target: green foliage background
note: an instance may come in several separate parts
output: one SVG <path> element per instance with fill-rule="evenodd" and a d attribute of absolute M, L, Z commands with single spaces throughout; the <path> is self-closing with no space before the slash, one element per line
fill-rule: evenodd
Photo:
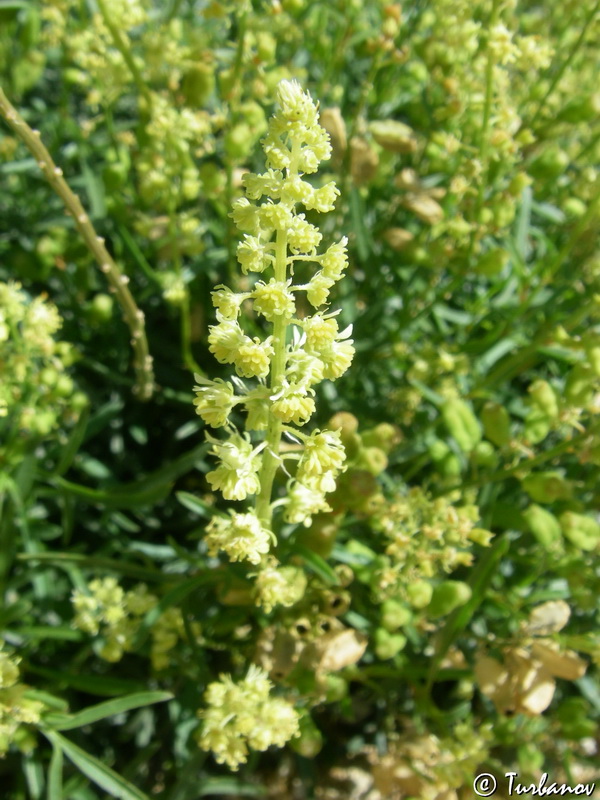
<path fill-rule="evenodd" d="M 157 387 L 147 403 L 135 396 L 131 336 L 104 276 L 30 154 L 5 126 L 0 141 L 0 281 L 19 281 L 28 298 L 46 297 L 62 316 L 61 343 L 51 354 L 29 350 L 19 328 L 6 333 L 0 347 L 6 414 L 0 418 L 0 626 L 6 650 L 20 658 L 21 679 L 44 706 L 40 717 L 10 733 L 0 771 L 5 798 L 84 800 L 105 796 L 189 800 L 209 796 L 360 797 L 351 767 L 359 768 L 385 797 L 468 797 L 477 770 L 501 775 L 516 767 L 525 782 L 547 770 L 555 780 L 591 781 L 598 776 L 598 547 L 600 336 L 598 2 L 411 0 L 402 6 L 372 2 L 268 2 L 5 0 L 0 3 L 0 63 L 3 90 L 42 140 L 80 198 L 143 311 Z M 336 179 L 342 197 L 320 226 L 326 242 L 349 236 L 351 266 L 332 299 L 342 309 L 340 327 L 353 322 L 356 357 L 349 373 L 318 391 L 317 425 L 337 414 L 351 459 L 326 519 L 282 530 L 279 560 L 304 567 L 310 583 L 304 602 L 268 615 L 254 606 L 247 569 L 207 557 L 201 537 L 216 501 L 203 475 L 212 468 L 192 393 L 194 371 L 212 378 L 227 375 L 208 352 L 208 327 L 215 319 L 209 292 L 222 281 L 245 288 L 234 256 L 238 236 L 228 215 L 244 170 L 262 170 L 260 143 L 279 79 L 296 77 L 319 102 L 335 153 L 316 180 Z M 277 690 L 303 709 L 302 736 L 285 750 L 253 755 L 235 778 L 199 748 L 194 738 L 204 689 L 223 672 L 239 677 L 264 656 L 265 641 L 299 656 L 270 666 Z M 160 604 L 147 614 L 122 660 L 102 659 L 102 640 L 73 626 L 72 592 L 109 576 L 127 591 L 144 582 Z M 150 631 L 169 608 L 182 629 L 165 665 L 153 666 Z M 367 649 L 338 668 L 323 669 L 323 641 L 343 628 Z M 540 632 L 527 627 L 533 609 L 548 601 L 569 605 L 569 623 Z M 548 675 L 535 652 L 538 635 L 572 660 Z M 557 681 L 546 709 L 526 702 L 526 684 Z M 506 688 L 488 688 L 481 658 L 495 658 Z M 1 732 L 16 703 L 0 684 Z M 470 588 L 443 599 L 448 579 Z"/>

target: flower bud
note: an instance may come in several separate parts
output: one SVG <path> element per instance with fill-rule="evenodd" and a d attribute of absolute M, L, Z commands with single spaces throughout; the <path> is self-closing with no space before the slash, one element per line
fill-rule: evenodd
<path fill-rule="evenodd" d="M 427 616 L 434 619 L 447 615 L 470 600 L 472 593 L 471 588 L 465 582 L 448 580 L 441 583 L 434 588 L 432 598 L 426 610 Z"/>
<path fill-rule="evenodd" d="M 523 516 L 530 531 L 541 545 L 546 549 L 551 549 L 562 543 L 562 536 L 561 527 L 557 518 L 550 512 L 538 505 L 532 504 L 523 512 Z"/>
<path fill-rule="evenodd" d="M 590 367 L 596 377 L 600 377 L 600 335 L 596 334 L 584 336 L 583 343 L 589 367 Z"/>
<path fill-rule="evenodd" d="M 475 416 L 469 405 L 459 398 L 448 398 L 442 406 L 442 415 L 447 428 L 463 452 L 471 452 L 481 439 L 481 427 L 479 422 Z"/>
<path fill-rule="evenodd" d="M 559 519 L 562 530 L 566 538 L 577 547 L 585 551 L 595 550 L 600 542 L 600 524 L 595 520 L 588 516 L 569 511 L 560 515 Z"/>
<path fill-rule="evenodd" d="M 572 488 L 570 482 L 566 480 L 560 473 L 553 471 L 533 473 L 523 478 L 522 483 L 523 488 L 534 501 L 540 503 L 550 503 L 560 500 L 568 500 L 572 495 Z"/>
<path fill-rule="evenodd" d="M 494 444 L 501 447 L 507 444 L 510 440 L 510 427 L 511 423 L 509 414 L 504 407 L 497 403 L 491 402 L 487 402 L 483 408 L 481 415 L 481 420 L 483 425 L 485 437 Z"/>

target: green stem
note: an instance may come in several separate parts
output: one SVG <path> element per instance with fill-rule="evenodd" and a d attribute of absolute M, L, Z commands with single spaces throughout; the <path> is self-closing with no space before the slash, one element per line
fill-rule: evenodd
<path fill-rule="evenodd" d="M 559 82 L 572 61 L 584 40 L 588 30 L 593 21 L 595 16 L 600 8 L 600 0 L 598 0 L 587 16 L 583 27 L 579 36 L 573 45 L 567 56 L 560 66 L 553 79 L 547 91 L 539 103 L 530 123 L 530 127 L 533 127 L 539 118 L 545 106 L 547 101 L 554 91 Z"/>
<path fill-rule="evenodd" d="M 144 314 L 138 307 L 127 285 L 129 280 L 127 276 L 123 275 L 104 245 L 104 239 L 98 236 L 79 198 L 70 188 L 63 177 L 62 171 L 54 162 L 41 140 L 39 131 L 31 129 L 8 100 L 0 87 L 0 115 L 33 155 L 49 185 L 63 202 L 67 212 L 72 216 L 76 227 L 95 259 L 100 269 L 105 275 L 123 312 L 124 318 L 131 331 L 132 343 L 135 355 L 134 363 L 137 379 L 135 390 L 140 398 L 146 400 L 150 398 L 154 390 L 154 381 L 152 359 L 149 352 L 145 329 Z"/>
<path fill-rule="evenodd" d="M 113 23 L 105 4 L 105 0 L 97 0 L 97 5 L 103 20 L 112 38 L 114 44 L 121 54 L 129 69 L 140 94 L 144 97 L 149 109 L 152 104 L 152 96 L 134 59 L 130 49 L 128 40 L 118 28 Z"/>
<path fill-rule="evenodd" d="M 474 220 L 475 224 L 479 223 L 489 172 L 489 127 L 492 106 L 494 82 L 493 78 L 495 63 L 493 54 L 488 42 L 488 47 L 485 77 L 485 97 L 482 124 L 479 137 L 479 157 L 482 167 L 482 172 L 478 190 Z M 493 0 L 493 3 L 488 26 L 488 36 L 497 21 L 499 13 L 499 0 Z M 476 237 L 476 229 L 472 229 L 469 254 L 473 253 Z"/>
<path fill-rule="evenodd" d="M 271 502 L 272 486 L 277 469 L 280 463 L 279 450 L 283 423 L 271 413 L 266 438 L 267 446 L 265 450 L 259 475 L 261 489 L 256 501 L 256 513 L 265 526 L 270 529 L 272 517 Z M 286 358 L 286 338 L 288 323 L 288 316 L 281 315 L 276 317 L 273 327 L 273 343 L 274 354 L 271 362 L 270 389 L 274 393 L 280 389 L 285 374 Z M 279 282 L 285 283 L 287 276 L 287 231 L 281 228 L 277 233 L 276 244 L 275 279 Z"/>

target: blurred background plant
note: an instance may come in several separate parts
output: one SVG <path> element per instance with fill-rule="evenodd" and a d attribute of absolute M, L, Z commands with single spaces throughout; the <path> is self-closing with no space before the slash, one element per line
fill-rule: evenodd
<path fill-rule="evenodd" d="M 149 403 L 135 399 L 129 330 L 118 318 L 112 291 L 36 163 L 7 126 L 0 133 L 0 432 L 1 562 L 0 779 L 9 800 L 92 800 L 102 795 L 190 800 L 204 796 L 317 798 L 470 797 L 475 773 L 518 771 L 524 783 L 547 770 L 554 780 L 587 781 L 598 777 L 599 661 L 600 274 L 599 3 L 500 0 L 380 2 L 149 0 L 8 0 L 0 5 L 0 67 L 2 89 L 46 144 L 125 277 L 145 320 L 158 385 Z M 286 561 L 306 587 L 294 606 L 257 609 L 245 568 L 206 551 L 206 524 L 223 507 L 204 476 L 211 470 L 200 417 L 193 413 L 193 372 L 219 378 L 207 339 L 214 319 L 210 291 L 224 282 L 241 294 L 253 286 L 236 268 L 237 231 L 229 213 L 247 172 L 262 169 L 260 146 L 280 79 L 296 77 L 320 104 L 320 121 L 330 134 L 333 154 L 318 181 L 335 180 L 341 192 L 334 212 L 318 220 L 326 247 L 348 235 L 348 277 L 330 291 L 341 329 L 353 321 L 356 353 L 351 371 L 316 388 L 315 427 L 340 433 L 348 461 L 324 512 L 308 526 L 289 522 L 279 534 Z M 197 745 L 218 698 L 253 691 L 257 710 L 297 703 L 300 734 L 283 749 L 258 753 L 279 739 L 253 722 L 242 736 L 258 744 L 235 778 Z M 263 331 L 259 317 L 249 316 L 249 336 Z"/>

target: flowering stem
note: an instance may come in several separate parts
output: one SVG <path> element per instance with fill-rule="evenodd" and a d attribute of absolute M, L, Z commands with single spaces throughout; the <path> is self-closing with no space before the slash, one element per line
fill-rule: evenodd
<path fill-rule="evenodd" d="M 271 413 L 266 438 L 267 445 L 263 458 L 262 465 L 259 475 L 261 489 L 256 501 L 256 514 L 269 530 L 271 526 L 272 511 L 270 505 L 273 481 L 280 462 L 279 453 L 280 442 L 282 433 L 282 421 Z M 276 317 L 273 326 L 273 344 L 274 354 L 271 362 L 270 383 L 271 392 L 275 393 L 280 387 L 285 373 L 286 355 L 286 336 L 288 324 L 288 317 L 283 314 Z M 285 283 L 287 276 L 287 230 L 279 229 L 276 237 L 275 279 L 279 282 Z"/>
<path fill-rule="evenodd" d="M 129 70 L 140 93 L 144 98 L 149 109 L 152 105 L 152 95 L 146 84 L 131 52 L 128 40 L 119 29 L 118 27 L 113 24 L 105 4 L 104 0 L 97 0 L 97 5 L 103 20 L 113 40 L 115 46 L 121 54 Z"/>
<path fill-rule="evenodd" d="M 566 57 L 559 67 L 544 96 L 540 101 L 530 123 L 532 128 L 538 120 L 550 96 L 551 96 L 559 82 L 578 51 L 584 40 L 588 30 L 600 8 L 600 0 L 592 8 L 586 18 L 580 34 Z"/>
<path fill-rule="evenodd" d="M 33 155 L 51 187 L 63 202 L 68 213 L 73 217 L 75 225 L 108 281 L 122 309 L 125 320 L 131 331 L 132 343 L 135 354 L 134 362 L 137 378 L 135 391 L 141 399 L 146 400 L 152 396 L 154 385 L 152 362 L 145 333 L 144 314 L 138 307 L 127 285 L 129 278 L 124 275 L 108 252 L 102 238 L 98 236 L 78 197 L 70 188 L 62 176 L 62 170 L 56 166 L 49 153 L 41 140 L 39 131 L 31 129 L 8 100 L 0 87 L 0 115 Z"/>

